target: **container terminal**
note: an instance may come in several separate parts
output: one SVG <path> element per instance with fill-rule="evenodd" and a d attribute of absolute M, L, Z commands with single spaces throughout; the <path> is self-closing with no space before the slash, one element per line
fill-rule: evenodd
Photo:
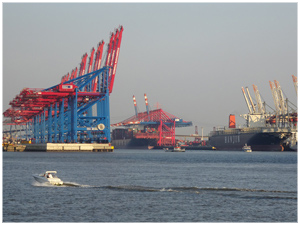
<path fill-rule="evenodd" d="M 167 112 L 160 108 L 150 110 L 146 93 L 145 96 L 146 112 L 138 112 L 134 95 L 133 98 L 135 115 L 119 123 L 111 124 L 110 120 L 109 97 L 113 90 L 123 31 L 123 27 L 121 26 L 111 33 L 106 52 L 103 50 L 105 44 L 103 40 L 99 42 L 97 49 L 93 48 L 90 54 L 89 60 L 87 64 L 88 54 L 83 54 L 79 69 L 75 68 L 72 72 L 63 76 L 59 84 L 45 89 L 41 88 L 25 88 L 9 103 L 11 107 L 3 113 L 4 118 L 3 127 L 9 127 L 9 130 L 3 130 L 3 151 L 113 151 L 114 147 L 119 148 L 143 148 L 154 149 L 175 146 L 183 146 L 188 149 L 241 150 L 245 144 L 250 145 L 254 151 L 297 151 L 297 106 L 290 102 L 284 96 L 278 81 L 269 82 L 274 101 L 275 109 L 271 114 L 266 112 L 266 103 L 262 101 L 257 86 L 253 85 L 255 100 L 251 97 L 248 87 L 241 89 L 250 113 L 241 115 L 246 121 L 246 127 L 238 128 L 235 123 L 235 115 L 229 115 L 229 128 L 214 128 L 206 140 L 198 134 L 197 125 L 195 128 L 194 141 L 182 140 L 180 136 L 175 134 L 175 128 L 192 126 L 192 121 L 186 121 Z M 292 75 L 294 85 L 297 95 L 297 77 Z M 17 133 L 23 133 L 22 137 Z"/>
<path fill-rule="evenodd" d="M 63 76 L 60 83 L 54 86 L 45 89 L 39 88 L 25 88 L 9 103 L 11 107 L 3 113 L 4 119 L 3 126 L 17 126 L 25 130 L 27 144 L 25 150 L 30 149 L 39 151 L 48 150 L 49 142 L 56 146 L 58 150 L 60 145 L 65 144 L 64 149 L 70 147 L 70 144 L 75 145 L 71 149 L 76 150 L 80 150 L 84 143 L 92 144 L 99 143 L 93 150 L 106 150 L 109 144 L 108 151 L 112 151 L 110 131 L 110 120 L 109 97 L 113 90 L 114 81 L 117 67 L 121 44 L 123 30 L 123 26 L 120 27 L 111 33 L 109 42 L 105 54 L 103 54 L 104 42 L 103 40 L 99 42 L 97 49 L 92 48 L 88 62 L 87 64 L 88 55 L 86 52 L 82 57 L 79 70 L 76 68 L 70 73 Z"/>

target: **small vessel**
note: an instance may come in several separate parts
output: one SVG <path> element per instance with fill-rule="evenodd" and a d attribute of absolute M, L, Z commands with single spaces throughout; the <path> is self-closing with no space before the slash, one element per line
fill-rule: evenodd
<path fill-rule="evenodd" d="M 246 152 L 252 152 L 251 146 L 248 146 L 247 143 L 243 146 L 242 150 L 244 150 Z"/>
<path fill-rule="evenodd" d="M 177 146 L 173 148 L 164 148 L 165 152 L 185 152 L 185 148 L 181 148 L 180 146 Z"/>
<path fill-rule="evenodd" d="M 47 171 L 43 174 L 37 174 L 33 175 L 34 179 L 39 182 L 42 183 L 49 183 L 55 185 L 62 185 L 63 183 L 63 181 L 59 178 L 56 176 L 56 173 L 58 172 L 54 171 Z"/>

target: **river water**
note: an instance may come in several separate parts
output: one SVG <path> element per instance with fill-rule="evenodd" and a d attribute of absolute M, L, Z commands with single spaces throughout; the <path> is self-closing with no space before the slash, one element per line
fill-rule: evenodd
<path fill-rule="evenodd" d="M 82 152 L 75 153 L 33 152 L 3 152 L 3 222 L 297 222 L 297 152 L 255 152 L 249 153 L 232 151 L 186 151 L 185 153 L 167 152 L 160 150 L 125 150 L 119 149 L 112 153 Z M 32 174 L 43 173 L 47 170 L 55 170 L 66 185 L 61 186 L 43 185 L 34 181 Z"/>

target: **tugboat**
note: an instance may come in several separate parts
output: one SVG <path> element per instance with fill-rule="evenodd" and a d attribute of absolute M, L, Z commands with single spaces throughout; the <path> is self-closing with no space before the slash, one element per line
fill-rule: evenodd
<path fill-rule="evenodd" d="M 245 152 L 252 152 L 251 146 L 248 146 L 247 143 L 243 146 L 242 150 Z"/>
<path fill-rule="evenodd" d="M 185 152 L 185 148 L 181 148 L 181 146 L 176 146 L 173 148 L 164 148 L 165 152 Z"/>

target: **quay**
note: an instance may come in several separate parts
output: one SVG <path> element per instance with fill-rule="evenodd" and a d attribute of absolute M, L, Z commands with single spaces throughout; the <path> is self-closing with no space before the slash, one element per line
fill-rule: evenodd
<path fill-rule="evenodd" d="M 15 145 L 11 145 L 3 146 L 3 151 L 18 151 L 37 152 L 113 152 L 114 148 L 114 147 L 109 144 L 87 143 L 45 143 L 43 144 L 29 144 Z"/>

